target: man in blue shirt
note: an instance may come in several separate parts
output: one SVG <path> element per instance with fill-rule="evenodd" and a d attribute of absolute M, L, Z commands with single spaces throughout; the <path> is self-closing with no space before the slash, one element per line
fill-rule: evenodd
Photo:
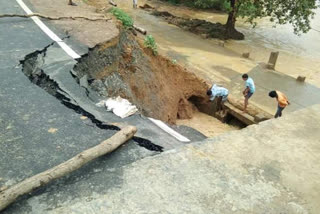
<path fill-rule="evenodd" d="M 247 111 L 247 107 L 249 98 L 254 94 L 255 90 L 255 85 L 253 79 L 248 76 L 248 74 L 244 74 L 243 73 L 242 78 L 246 83 L 245 88 L 243 92 L 244 98 L 245 96 L 244 104 L 244 108 L 243 112 L 246 113 Z"/>
<path fill-rule="evenodd" d="M 207 91 L 207 95 L 211 98 L 210 99 L 212 102 L 216 97 L 217 99 L 217 101 L 218 111 L 223 110 L 223 114 L 225 113 L 224 102 L 227 101 L 228 94 L 228 90 L 225 88 L 218 86 L 215 84 Z"/>

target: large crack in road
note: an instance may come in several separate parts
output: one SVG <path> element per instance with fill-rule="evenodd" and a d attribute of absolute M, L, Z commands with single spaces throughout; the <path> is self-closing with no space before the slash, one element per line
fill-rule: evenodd
<path fill-rule="evenodd" d="M 38 50 L 25 56 L 24 60 L 21 60 L 20 63 L 22 66 L 22 71 L 28 78 L 32 83 L 38 86 L 43 89 L 48 93 L 58 99 L 63 105 L 79 114 L 88 117 L 94 125 L 101 129 L 110 130 L 120 130 L 119 126 L 111 125 L 107 124 L 97 119 L 94 115 L 87 111 L 82 108 L 70 95 L 59 86 L 59 84 L 49 77 L 42 68 L 45 63 L 45 59 L 47 55 L 47 50 L 56 43 L 53 42 L 41 50 Z M 144 138 L 134 136 L 132 139 L 140 146 L 152 151 L 163 152 L 163 147 L 153 143 L 149 140 Z"/>

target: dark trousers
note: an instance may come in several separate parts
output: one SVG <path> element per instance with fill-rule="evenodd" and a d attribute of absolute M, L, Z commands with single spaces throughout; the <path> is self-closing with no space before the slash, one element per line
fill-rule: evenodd
<path fill-rule="evenodd" d="M 282 116 L 282 112 L 284 108 L 285 107 L 282 107 L 278 106 L 277 113 L 276 111 L 275 118 L 281 117 Z"/>

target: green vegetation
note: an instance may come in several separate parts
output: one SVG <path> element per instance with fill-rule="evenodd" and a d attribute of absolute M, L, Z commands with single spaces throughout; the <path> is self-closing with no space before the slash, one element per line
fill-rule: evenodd
<path fill-rule="evenodd" d="M 270 17 L 270 21 L 280 25 L 289 23 L 293 26 L 295 34 L 299 34 L 300 32 L 307 33 L 311 28 L 310 23 L 310 19 L 313 18 L 314 14 L 313 10 L 317 8 L 317 0 L 298 0 L 294 1 L 290 0 L 272 0 L 258 1 L 243 0 L 236 2 L 232 8 L 236 12 L 235 16 L 239 16 L 248 19 L 246 20 L 254 25 L 256 25 L 255 19 L 265 17 Z M 231 0 L 232 2 L 237 0 Z M 230 13 L 229 16 L 230 19 Z"/>
<path fill-rule="evenodd" d="M 227 12 L 229 11 L 230 7 L 230 5 L 229 0 L 166 0 L 170 3 L 174 5 L 182 4 L 186 6 L 191 7 L 205 9 L 211 9 L 211 8 L 222 11 Z"/>
<path fill-rule="evenodd" d="M 250 23 L 254 26 L 258 23 L 254 22 L 257 18 L 270 17 L 270 21 L 275 23 L 275 25 L 280 24 L 280 25 L 289 23 L 293 26 L 295 34 L 299 34 L 301 32 L 306 33 L 311 29 L 310 24 L 310 20 L 314 14 L 313 10 L 317 8 L 317 0 L 265 0 L 261 1 L 253 0 L 196 0 L 197 4 L 207 8 L 217 8 L 217 6 L 229 13 L 228 20 L 226 24 L 226 33 L 231 34 L 235 32 L 235 24 L 237 17 L 241 17 L 246 19 L 246 21 Z"/>
<path fill-rule="evenodd" d="M 132 27 L 133 25 L 133 21 L 131 17 L 126 13 L 122 10 L 118 8 L 114 8 L 116 7 L 112 8 L 111 13 L 119 20 L 120 20 L 125 27 Z"/>
<path fill-rule="evenodd" d="M 314 15 L 314 11 L 317 7 L 318 0 L 167 0 L 170 2 L 176 4 L 180 3 L 192 7 L 207 9 L 215 9 L 229 13 L 228 14 L 228 19 L 226 25 L 226 29 L 225 33 L 227 38 L 234 38 L 234 35 L 242 34 L 235 30 L 235 24 L 238 17 L 244 18 L 247 22 L 251 23 L 253 27 L 257 24 L 254 20 L 265 17 L 269 17 L 271 22 L 272 22 L 276 25 L 291 24 L 294 29 L 294 33 L 298 34 L 307 32 L 311 29 L 310 20 Z"/>
<path fill-rule="evenodd" d="M 227 12 L 230 10 L 230 4 L 228 0 L 195 0 L 194 2 L 194 6 L 198 8 L 207 9 L 211 8 L 222 11 Z"/>
<path fill-rule="evenodd" d="M 169 0 L 167 1 L 171 4 L 176 5 L 180 4 L 180 1 L 178 0 Z"/>
<path fill-rule="evenodd" d="M 157 45 L 153 36 L 152 35 L 148 35 L 145 37 L 144 44 L 146 47 L 151 49 L 154 55 L 157 55 L 158 53 L 157 49 Z"/>

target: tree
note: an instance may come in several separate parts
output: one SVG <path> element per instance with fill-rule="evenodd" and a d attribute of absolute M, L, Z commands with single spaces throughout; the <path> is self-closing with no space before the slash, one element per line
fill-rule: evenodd
<path fill-rule="evenodd" d="M 230 38 L 234 37 L 234 34 L 240 33 L 235 30 L 235 25 L 237 17 L 241 17 L 244 18 L 254 26 L 257 25 L 255 21 L 257 18 L 270 17 L 270 21 L 280 25 L 290 23 L 293 27 L 296 34 L 304 33 L 308 32 L 311 28 L 310 24 L 310 20 L 314 15 L 314 11 L 317 7 L 317 0 L 227 0 L 230 2 L 230 6 L 228 18 L 226 25 L 226 33 Z"/>

